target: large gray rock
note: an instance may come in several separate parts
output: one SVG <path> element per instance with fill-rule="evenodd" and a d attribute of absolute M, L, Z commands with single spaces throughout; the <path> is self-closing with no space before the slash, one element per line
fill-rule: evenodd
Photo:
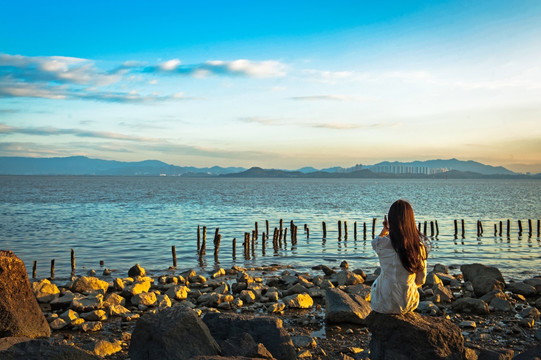
<path fill-rule="evenodd" d="M 371 310 L 370 304 L 361 296 L 353 294 L 348 294 L 336 288 L 326 289 L 325 300 L 326 321 L 329 323 L 344 323 L 365 324 L 366 317 L 370 314 Z"/>
<path fill-rule="evenodd" d="M 470 264 L 468 265 L 462 265 L 460 268 L 464 277 L 464 281 L 471 281 L 476 296 L 482 296 L 491 291 L 496 290 L 503 290 L 505 287 L 505 281 L 500 271 L 495 267 L 491 267 L 480 264 Z"/>
<path fill-rule="evenodd" d="M 218 313 L 208 313 L 204 316 L 203 321 L 208 327 L 211 333 L 218 343 L 222 344 L 233 339 L 239 339 L 243 337 L 245 333 L 249 334 L 256 343 L 261 343 L 277 360 L 291 360 L 296 359 L 296 352 L 292 342 L 287 332 L 283 327 L 282 320 L 274 317 L 262 316 L 254 316 L 241 314 L 227 313 L 222 314 Z M 238 352 L 237 356 L 245 356 Z"/>
<path fill-rule="evenodd" d="M 370 342 L 371 360 L 406 360 L 410 359 L 427 360 L 443 359 L 448 360 L 462 360 L 465 356 L 464 340 L 459 327 L 446 319 L 424 316 L 414 313 L 408 313 L 403 315 L 383 314 L 372 312 L 366 319 L 372 337 Z"/>
<path fill-rule="evenodd" d="M 0 352 L 0 359 L 5 360 L 19 360 L 23 359 L 28 360 L 98 360 L 99 358 L 83 350 L 72 346 L 62 345 L 53 345 L 44 339 L 40 339 L 16 343 L 6 350 Z"/>
<path fill-rule="evenodd" d="M 524 352 L 514 357 L 514 360 L 537 360 L 541 359 L 541 345 L 537 345 L 535 346 L 530 348 Z"/>
<path fill-rule="evenodd" d="M 31 287 L 24 264 L 13 252 L 1 250 L 0 253 L 0 337 L 22 336 L 32 338 L 45 337 L 49 337 L 51 333 L 49 326 L 38 304 Z"/>
<path fill-rule="evenodd" d="M 532 296 L 533 296 L 537 293 L 537 289 L 533 286 L 523 282 L 509 282 L 511 283 L 507 284 L 507 289 L 512 292 L 516 294 L 519 294 L 527 297 Z"/>
<path fill-rule="evenodd" d="M 483 315 L 489 314 L 489 307 L 487 303 L 482 300 L 473 298 L 461 298 L 457 300 L 452 304 L 452 308 L 455 312 L 462 313 L 470 313 L 474 314 Z"/>
<path fill-rule="evenodd" d="M 149 314 L 145 315 L 138 320 L 132 335 L 129 350 L 130 359 L 135 360 L 141 360 L 162 359 L 166 360 L 181 359 L 188 359 L 200 355 L 218 355 L 221 349 L 211 335 L 208 328 L 201 320 L 194 311 L 180 307 L 174 307 L 165 309 L 155 314 Z"/>

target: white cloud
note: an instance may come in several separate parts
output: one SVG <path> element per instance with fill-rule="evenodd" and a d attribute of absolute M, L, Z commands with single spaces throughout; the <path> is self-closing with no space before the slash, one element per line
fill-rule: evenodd
<path fill-rule="evenodd" d="M 159 65 L 160 69 L 163 71 L 173 71 L 178 68 L 181 64 L 181 61 L 178 59 L 173 59 L 164 62 Z"/>

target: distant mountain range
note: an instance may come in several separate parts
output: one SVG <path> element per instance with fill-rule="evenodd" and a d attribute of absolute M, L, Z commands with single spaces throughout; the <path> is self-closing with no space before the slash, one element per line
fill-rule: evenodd
<path fill-rule="evenodd" d="M 200 168 L 189 166 L 185 167 L 168 164 L 157 160 L 149 160 L 137 162 L 126 162 L 96 159 L 92 159 L 82 156 L 55 158 L 0 157 L 0 175 L 90 175 L 113 176 L 161 176 L 208 177 L 214 176 L 235 177 L 295 178 L 454 178 L 541 178 L 541 174 L 529 176 L 515 173 L 501 166 L 496 167 L 473 161 L 463 161 L 455 159 L 406 162 L 383 162 L 372 165 L 356 165 L 349 168 L 335 167 L 318 170 L 312 167 L 304 167 L 295 171 L 276 169 L 264 169 L 257 167 L 248 169 L 241 167 L 230 167 L 224 168 L 219 166 Z"/>

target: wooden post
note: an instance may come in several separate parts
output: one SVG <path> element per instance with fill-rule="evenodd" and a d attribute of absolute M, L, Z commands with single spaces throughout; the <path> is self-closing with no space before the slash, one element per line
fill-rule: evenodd
<path fill-rule="evenodd" d="M 172 246 L 172 250 L 173 266 L 175 268 L 177 268 L 177 259 L 176 250 L 175 246 Z"/>
<path fill-rule="evenodd" d="M 280 219 L 279 224 L 279 241 L 280 249 L 282 246 L 283 229 L 283 219 Z"/>
<path fill-rule="evenodd" d="M 75 263 L 75 255 L 73 247 L 71 250 L 71 274 L 74 275 L 75 275 L 76 264 Z"/>
<path fill-rule="evenodd" d="M 483 225 L 482 226 L 482 222 L 483 221 L 479 220 L 479 225 L 480 235 L 482 236 L 484 232 Z"/>
<path fill-rule="evenodd" d="M 507 219 L 507 236 L 511 235 L 510 234 L 510 221 L 511 220 Z"/>
<path fill-rule="evenodd" d="M 522 227 L 522 223 L 521 220 L 518 220 L 519 235 L 522 235 L 522 229 L 523 231 Z"/>
<path fill-rule="evenodd" d="M 265 223 L 266 227 L 266 232 L 267 236 L 270 234 L 269 229 L 269 222 L 267 219 Z"/>
<path fill-rule="evenodd" d="M 539 218 L 537 221 L 537 237 L 540 237 L 541 224 L 541 220 Z"/>
<path fill-rule="evenodd" d="M 284 248 L 287 248 L 287 239 L 286 241 L 287 236 L 288 228 L 284 228 L 283 233 L 283 244 Z M 293 237 L 294 230 L 292 228 L 291 231 L 291 237 Z M 292 242 L 293 244 L 293 239 Z"/>
<path fill-rule="evenodd" d="M 477 228 L 477 237 L 481 236 L 480 235 L 480 228 L 479 221 L 478 219 L 476 224 Z"/>
<path fill-rule="evenodd" d="M 236 257 L 236 238 L 233 238 L 232 243 L 232 256 L 234 260 Z"/>
<path fill-rule="evenodd" d="M 323 238 L 326 238 L 327 237 L 326 230 L 326 224 L 323 220 L 322 224 L 323 234 Z"/>
<path fill-rule="evenodd" d="M 255 222 L 255 239 L 257 240 L 259 235 L 258 234 L 258 222 Z"/>
<path fill-rule="evenodd" d="M 458 232 L 458 223 L 457 219 L 454 219 L 454 236 L 456 239 Z"/>
<path fill-rule="evenodd" d="M 34 279 L 36 278 L 37 270 L 37 262 L 35 259 L 33 262 L 32 274 L 32 278 Z"/>
<path fill-rule="evenodd" d="M 200 251 L 199 253 L 200 257 L 201 257 L 206 254 L 206 226 L 204 226 L 202 232 L 202 241 Z"/>
<path fill-rule="evenodd" d="M 363 240 L 366 240 L 367 236 L 367 227 L 366 222 L 363 222 Z"/>
<path fill-rule="evenodd" d="M 342 224 L 340 220 L 338 222 L 338 238 L 341 239 L 342 235 Z"/>
<path fill-rule="evenodd" d="M 197 230 L 197 253 L 199 254 L 201 250 L 201 240 L 200 225 L 198 225 Z"/>
<path fill-rule="evenodd" d="M 255 229 L 252 233 L 252 251 L 255 251 L 255 244 L 257 235 L 256 234 Z"/>
<path fill-rule="evenodd" d="M 461 219 L 462 229 L 462 238 L 465 238 L 465 232 L 464 219 Z"/>
<path fill-rule="evenodd" d="M 348 234 L 347 221 L 344 221 L 344 239 L 347 240 Z"/>
<path fill-rule="evenodd" d="M 305 226 L 306 227 L 305 229 L 307 240 L 310 236 L 310 231 L 308 226 L 307 225 L 306 223 Z"/>
<path fill-rule="evenodd" d="M 376 237 L 375 236 L 375 230 L 377 218 L 373 218 L 372 225 L 372 238 Z"/>
<path fill-rule="evenodd" d="M 530 219 L 528 219 L 528 230 L 529 236 L 532 236 L 532 220 Z"/>
<path fill-rule="evenodd" d="M 497 225 L 495 222 L 494 227 L 494 237 L 498 236 L 497 235 Z"/>
<path fill-rule="evenodd" d="M 218 257 L 219 250 L 220 246 L 221 238 L 221 234 L 217 234 L 215 235 L 214 250 L 214 254 L 216 260 Z"/>
<path fill-rule="evenodd" d="M 436 238 L 439 234 L 439 227 L 438 222 L 439 221 L 435 220 L 436 234 Z"/>
<path fill-rule="evenodd" d="M 103 267 L 104 265 L 104 260 L 100 260 L 99 264 L 100 262 L 100 267 Z"/>
<path fill-rule="evenodd" d="M 357 240 L 357 223 L 355 220 L 354 225 L 354 240 Z"/>
<path fill-rule="evenodd" d="M 423 233 L 426 237 L 427 231 L 427 221 L 424 221 L 423 228 Z"/>
<path fill-rule="evenodd" d="M 53 259 L 51 260 L 50 275 L 50 279 L 54 279 L 55 275 L 55 259 Z"/>
<path fill-rule="evenodd" d="M 499 235 L 501 238 L 502 234 L 503 226 L 503 222 L 501 221 L 499 221 Z"/>
<path fill-rule="evenodd" d="M 432 221 L 430 221 L 431 237 L 435 236 L 434 235 L 434 230 L 435 230 L 434 226 L 434 222 Z"/>

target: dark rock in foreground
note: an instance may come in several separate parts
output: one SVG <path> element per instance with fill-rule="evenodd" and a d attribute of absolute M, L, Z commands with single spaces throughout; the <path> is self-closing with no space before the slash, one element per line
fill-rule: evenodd
<path fill-rule="evenodd" d="M 220 354 L 220 348 L 216 342 L 212 337 L 207 327 L 201 320 L 194 311 L 180 307 L 175 307 L 163 310 L 155 314 L 147 314 L 138 320 L 132 335 L 129 350 L 129 355 L 131 360 L 142 360 L 161 359 L 165 360 L 182 359 L 187 359 L 201 355 L 216 355 Z"/>
<path fill-rule="evenodd" d="M 386 360 L 390 359 L 399 360 L 415 359 L 420 360 L 433 360 L 437 359 L 456 360 L 465 358 L 464 339 L 458 326 L 445 319 L 424 316 L 414 313 L 399 315 L 383 314 L 372 312 L 366 319 L 372 338 L 370 342 L 371 360 Z"/>
<path fill-rule="evenodd" d="M 225 344 L 227 341 L 233 344 L 247 334 L 251 336 L 256 343 L 261 343 L 277 360 L 292 360 L 297 358 L 295 349 L 291 340 L 288 334 L 282 325 L 282 320 L 274 317 L 264 316 L 238 315 L 240 314 L 228 313 L 223 314 L 217 313 L 208 313 L 204 316 L 203 321 L 208 327 L 211 333 L 219 344 Z M 247 356 L 241 352 L 236 354 L 229 354 L 237 356 Z"/>
<path fill-rule="evenodd" d="M 29 282 L 26 269 L 23 262 L 13 252 L 1 250 L 0 253 L 0 337 L 7 337 L 20 336 L 32 338 L 49 337 L 51 333 L 50 328 L 38 304 Z"/>
<path fill-rule="evenodd" d="M 332 288 L 326 290 L 325 299 L 326 321 L 329 323 L 343 323 L 366 324 L 365 319 L 370 314 L 371 310 L 370 304 L 358 295 L 350 295 L 339 289 Z"/>
<path fill-rule="evenodd" d="M 99 358 L 85 351 L 72 346 L 64 345 L 51 345 L 46 339 L 39 339 L 16 343 L 6 350 L 0 352 L 0 359 L 5 360 L 19 360 L 23 359 L 28 360 L 97 360 Z"/>

